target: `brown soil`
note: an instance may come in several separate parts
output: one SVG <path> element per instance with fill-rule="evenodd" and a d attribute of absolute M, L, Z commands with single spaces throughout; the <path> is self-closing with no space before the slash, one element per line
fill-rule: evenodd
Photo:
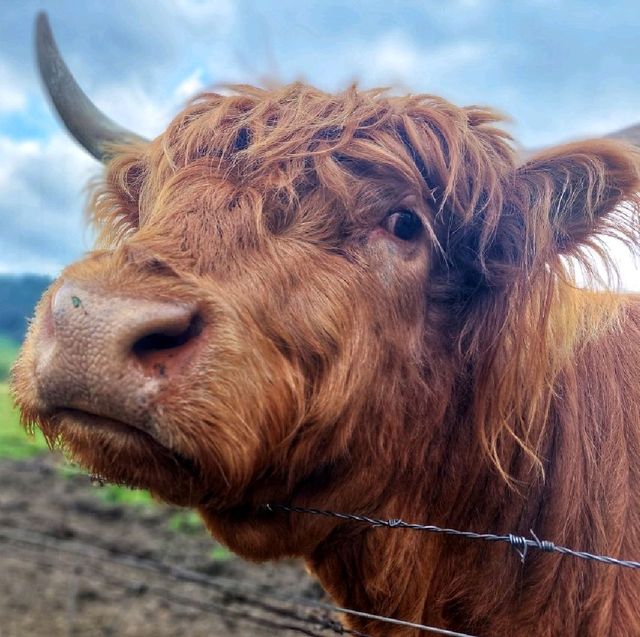
<path fill-rule="evenodd" d="M 136 507 L 104 503 L 86 475 L 62 476 L 52 455 L 27 461 L 0 460 L 0 637 L 177 636 L 198 637 L 280 635 L 333 635 L 335 631 L 299 620 L 300 616 L 328 621 L 327 614 L 282 601 L 293 598 L 322 599 L 321 590 L 295 561 L 254 566 L 237 558 L 223 559 L 212 554 L 216 544 L 203 529 L 175 530 L 171 522 L 177 510 L 166 506 Z M 184 573 L 168 572 L 173 566 L 199 575 L 199 583 L 184 581 Z"/>

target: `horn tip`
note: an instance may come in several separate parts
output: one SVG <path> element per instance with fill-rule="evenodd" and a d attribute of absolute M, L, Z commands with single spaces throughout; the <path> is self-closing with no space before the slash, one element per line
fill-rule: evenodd
<path fill-rule="evenodd" d="M 44 11 L 38 11 L 35 20 L 36 32 L 39 38 L 45 35 L 49 35 L 51 33 L 51 29 L 49 19 L 47 13 Z"/>
<path fill-rule="evenodd" d="M 35 23 L 35 42 L 37 66 L 47 95 L 51 102 L 55 111 L 71 134 L 93 157 L 104 162 L 109 156 L 104 146 L 126 140 L 143 140 L 140 137 L 117 125 L 98 110 L 78 85 L 61 55 L 54 38 L 46 12 L 41 11 L 36 14 Z"/>
<path fill-rule="evenodd" d="M 36 16 L 35 21 L 35 41 L 36 55 L 41 74 L 46 62 L 48 56 L 47 52 L 53 50 L 57 49 L 47 13 L 43 11 L 39 11 Z"/>

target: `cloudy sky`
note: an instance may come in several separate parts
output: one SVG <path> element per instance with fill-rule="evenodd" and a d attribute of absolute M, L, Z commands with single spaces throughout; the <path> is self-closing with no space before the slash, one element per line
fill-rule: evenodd
<path fill-rule="evenodd" d="M 262 78 L 303 79 L 327 89 L 337 89 L 356 79 L 364 86 L 393 85 L 401 91 L 437 93 L 459 104 L 488 104 L 512 116 L 511 131 L 523 145 L 536 146 L 572 138 L 597 135 L 640 121 L 640 6 L 637 1 L 541 0 L 353 0 L 82 0 L 0 0 L 0 272 L 55 272 L 89 248 L 92 239 L 81 223 L 85 183 L 101 168 L 69 140 L 49 110 L 36 75 L 32 49 L 32 23 L 37 10 L 47 10 L 60 47 L 77 79 L 94 101 L 116 121 L 149 137 L 159 133 L 188 97 L 208 85 L 227 81 L 260 83 Z M 623 284 L 640 290 L 639 273 L 625 261 Z"/>

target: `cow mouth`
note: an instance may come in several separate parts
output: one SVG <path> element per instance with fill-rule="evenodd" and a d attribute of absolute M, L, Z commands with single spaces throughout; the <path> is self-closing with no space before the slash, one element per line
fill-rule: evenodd
<path fill-rule="evenodd" d="M 148 489 L 162 499 L 180 505 L 192 506 L 200 501 L 202 492 L 200 472 L 193 461 L 159 441 L 156 437 L 134 425 L 115 419 L 79 409 L 66 407 L 56 409 L 39 425 L 51 443 L 59 443 L 72 459 L 101 482 L 116 484 L 132 488 Z"/>
<path fill-rule="evenodd" d="M 53 415 L 56 420 L 72 420 L 74 424 L 93 428 L 97 431 L 107 431 L 114 434 L 129 434 L 133 433 L 142 435 L 155 440 L 150 434 L 137 427 L 120 420 L 108 417 L 95 413 L 79 409 L 66 407 L 54 410 Z"/>
<path fill-rule="evenodd" d="M 63 438 L 81 430 L 87 435 L 96 437 L 107 435 L 115 439 L 122 438 L 123 440 L 130 439 L 132 444 L 148 445 L 153 447 L 160 446 L 167 453 L 178 456 L 171 448 L 145 429 L 127 422 L 86 410 L 68 407 L 62 407 L 53 410 L 52 419 L 60 430 L 59 435 Z"/>

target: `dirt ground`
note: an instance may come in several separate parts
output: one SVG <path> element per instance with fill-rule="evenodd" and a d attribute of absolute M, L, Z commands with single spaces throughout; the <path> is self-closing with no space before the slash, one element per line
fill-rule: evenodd
<path fill-rule="evenodd" d="M 225 555 L 203 529 L 193 523 L 187 529 L 176 529 L 176 509 L 160 506 L 135 507 L 103 502 L 87 475 L 62 475 L 52 455 L 24 461 L 0 460 L 0 637 L 42 637 L 181 636 L 196 637 L 282 635 L 332 635 L 336 631 L 300 621 L 300 615 L 330 622 L 326 613 L 284 603 L 281 598 L 323 599 L 321 590 L 297 562 L 256 565 Z M 200 578 L 199 582 L 185 581 L 183 568 Z"/>

